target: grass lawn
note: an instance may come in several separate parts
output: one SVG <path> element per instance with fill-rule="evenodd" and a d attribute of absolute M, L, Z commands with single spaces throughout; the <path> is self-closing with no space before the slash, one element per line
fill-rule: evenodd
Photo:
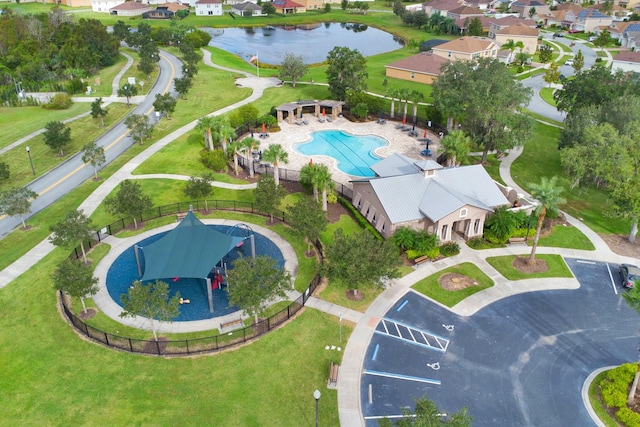
<path fill-rule="evenodd" d="M 595 250 L 595 248 L 591 242 L 578 228 L 569 226 L 560 225 L 556 225 L 548 236 L 542 237 L 539 240 L 539 246 L 554 247 L 587 250 Z"/>
<path fill-rule="evenodd" d="M 556 107 L 557 103 L 553 97 L 553 95 L 556 89 L 554 88 L 553 88 L 546 87 L 541 89 L 540 93 L 540 97 L 547 103 L 552 106 Z"/>
<path fill-rule="evenodd" d="M 452 307 L 469 296 L 482 290 L 493 286 L 493 281 L 475 265 L 471 263 L 462 263 L 441 271 L 423 279 L 412 285 L 413 289 L 447 306 Z M 439 284 L 439 278 L 448 273 L 458 273 L 473 278 L 479 285 L 469 287 L 456 291 L 449 291 L 442 288 Z"/>
<path fill-rule="evenodd" d="M 45 127 L 46 124 L 52 121 L 62 121 L 83 113 L 90 111 L 90 105 L 83 103 L 74 103 L 69 109 L 63 110 L 47 110 L 41 107 L 0 107 L 0 127 L 2 131 L 0 134 L 0 148 L 4 148 L 29 134 Z M 23 144 L 20 148 L 23 155 L 21 160 L 27 160 L 24 146 L 32 144 L 30 141 Z M 13 174 L 14 164 L 12 164 L 11 169 Z"/>
<path fill-rule="evenodd" d="M 347 298 L 346 293 L 349 289 L 348 287 L 334 282 L 328 284 L 319 294 L 320 298 L 331 303 L 357 311 L 364 313 L 369 306 L 385 289 L 371 287 L 357 290 L 365 297 L 359 301 L 354 301 Z"/>
<path fill-rule="evenodd" d="M 107 349 L 79 338 L 58 314 L 49 275 L 65 255 L 58 249 L 1 291 L 0 302 L 4 308 L 0 321 L 3 374 L 0 392 L 12 398 L 0 400 L 0 410 L 6 423 L 16 425 L 55 425 L 63 422 L 82 425 L 101 424 L 105 425 L 184 424 L 186 414 L 190 424 L 285 426 L 313 425 L 315 414 L 312 395 L 314 389 L 323 390 L 319 417 L 323 425 L 338 425 L 337 392 L 324 388 L 330 361 L 341 362 L 342 352 L 324 350 L 326 344 L 338 344 L 338 318 L 309 309 L 285 326 L 244 347 L 217 355 L 188 358 L 165 358 L 136 355 Z M 347 340 L 352 330 L 349 325 L 343 324 L 343 341 Z M 200 396 L 208 396 L 212 398 L 194 398 L 194 390 Z"/>
<path fill-rule="evenodd" d="M 89 115 L 72 122 L 67 125 L 71 130 L 71 142 L 64 150 L 64 156 L 60 156 L 58 151 L 51 150 L 44 142 L 44 135 L 39 135 L 32 139 L 28 143 L 15 147 L 2 155 L 3 161 L 9 164 L 11 173 L 10 179 L 0 181 L 0 192 L 13 187 L 26 185 L 34 179 L 30 163 L 25 151 L 25 145 L 29 145 L 36 176 L 43 175 L 49 171 L 75 155 L 86 144 L 97 139 L 108 129 L 124 118 L 131 109 L 124 104 L 110 104 L 109 113 L 105 119 L 105 127 L 100 127 L 100 122 L 95 120 Z M 89 105 L 84 105 L 84 109 L 90 109 Z"/>
<path fill-rule="evenodd" d="M 492 257 L 487 258 L 487 262 L 502 274 L 507 280 L 519 280 L 537 278 L 570 278 L 574 277 L 569 269 L 560 255 L 544 254 L 537 254 L 535 259 L 540 259 L 545 261 L 549 267 L 548 271 L 541 273 L 523 273 L 513 267 L 513 263 L 516 257 L 516 255 Z M 528 257 L 528 255 L 522 255 L 524 256 Z"/>

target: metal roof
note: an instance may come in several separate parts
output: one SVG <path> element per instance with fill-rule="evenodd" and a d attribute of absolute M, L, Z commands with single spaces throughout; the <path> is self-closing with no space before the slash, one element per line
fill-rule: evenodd
<path fill-rule="evenodd" d="M 379 177 L 386 177 L 411 174 L 412 173 L 417 173 L 418 171 L 414 165 L 415 160 L 398 153 L 394 153 L 388 157 L 374 164 L 371 168 Z"/>

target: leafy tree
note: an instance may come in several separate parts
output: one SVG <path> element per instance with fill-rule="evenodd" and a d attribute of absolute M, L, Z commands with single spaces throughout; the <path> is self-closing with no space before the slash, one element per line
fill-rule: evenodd
<path fill-rule="evenodd" d="M 205 210 L 208 211 L 208 205 L 207 198 L 210 197 L 213 192 L 212 182 L 214 181 L 213 175 L 208 173 L 198 177 L 191 176 L 184 190 L 185 195 L 190 198 L 198 200 L 200 199 L 204 200 L 205 204 Z"/>
<path fill-rule="evenodd" d="M 173 98 L 169 92 L 164 94 L 156 94 L 155 99 L 153 106 L 156 111 L 160 113 L 165 113 L 168 120 L 170 119 L 170 114 L 172 114 L 175 110 L 177 102 L 175 98 Z"/>
<path fill-rule="evenodd" d="M 264 151 L 263 155 L 263 159 L 273 164 L 274 170 L 274 181 L 276 186 L 279 186 L 279 165 L 281 162 L 285 164 L 288 163 L 288 153 L 281 144 L 272 144 Z"/>
<path fill-rule="evenodd" d="M 138 89 L 136 85 L 134 84 L 125 83 L 118 91 L 118 96 L 122 97 L 126 97 L 127 106 L 130 106 L 130 98 L 137 95 L 138 93 Z"/>
<path fill-rule="evenodd" d="M 551 178 L 542 177 L 540 183 L 530 185 L 530 192 L 533 198 L 537 200 L 538 204 L 536 211 L 538 218 L 535 235 L 530 256 L 528 262 L 532 266 L 535 262 L 535 254 L 544 220 L 548 211 L 553 211 L 557 210 L 559 205 L 566 201 L 559 195 L 563 190 L 557 183 L 557 175 Z"/>
<path fill-rule="evenodd" d="M 330 13 L 331 11 L 331 4 L 329 3 L 325 3 L 324 7 L 323 10 L 324 8 L 324 13 Z"/>
<path fill-rule="evenodd" d="M 66 259 L 58 266 L 52 275 L 53 282 L 56 289 L 65 292 L 75 298 L 80 298 L 83 308 L 83 310 L 86 314 L 87 310 L 85 302 L 85 298 L 95 295 L 99 289 L 97 285 L 99 279 L 94 277 L 92 268 L 88 264 Z"/>
<path fill-rule="evenodd" d="M 127 127 L 130 131 L 131 136 L 134 140 L 141 145 L 143 145 L 145 140 L 151 137 L 154 127 L 150 120 L 148 116 L 139 114 L 131 114 L 126 117 L 124 122 Z"/>
<path fill-rule="evenodd" d="M 10 169 L 8 164 L 0 161 L 0 180 L 8 180 L 10 177 Z"/>
<path fill-rule="evenodd" d="M 398 277 L 397 265 L 399 264 L 399 257 L 397 248 L 391 240 L 378 240 L 367 229 L 351 235 L 345 235 L 342 229 L 337 229 L 334 234 L 332 242 L 326 246 L 325 257 L 327 261 L 322 267 L 322 273 L 332 281 L 336 281 L 347 286 L 355 291 L 365 286 L 384 286 L 385 281 Z"/>
<path fill-rule="evenodd" d="M 53 234 L 49 239 L 53 245 L 70 249 L 79 243 L 81 248 L 84 263 L 87 264 L 86 252 L 84 246 L 84 241 L 91 239 L 92 229 L 92 221 L 84 214 L 82 210 L 74 210 L 68 212 L 62 220 L 49 228 Z"/>
<path fill-rule="evenodd" d="M 328 221 L 325 213 L 318 202 L 312 198 L 305 196 L 299 199 L 295 204 L 289 207 L 288 212 L 288 222 L 295 233 L 307 240 L 307 253 L 311 255 L 311 247 L 312 243 L 319 239 L 321 233 L 326 229 Z"/>
<path fill-rule="evenodd" d="M 398 419 L 395 425 L 397 427 L 436 427 L 440 426 L 463 427 L 471 427 L 473 419 L 468 413 L 466 406 L 459 411 L 448 416 L 444 414 L 436 405 L 433 401 L 428 400 L 426 396 L 415 400 L 416 406 L 415 411 L 402 410 L 405 417 Z M 379 427 L 394 427 L 393 422 L 387 418 L 383 418 L 379 423 Z"/>
<path fill-rule="evenodd" d="M 176 292 L 173 296 L 169 296 L 169 284 L 156 279 L 155 283 L 145 285 L 138 281 L 134 282 L 127 295 L 122 295 L 121 299 L 123 310 L 119 317 L 130 317 L 141 316 L 150 319 L 153 333 L 155 341 L 158 341 L 157 330 L 155 320 L 164 321 L 171 321 L 180 315 L 180 310 L 179 306 L 180 298 L 180 293 Z"/>
<path fill-rule="evenodd" d="M 553 57 L 553 50 L 551 46 L 544 44 L 540 46 L 538 54 L 539 56 L 539 60 L 542 64 L 547 63 L 551 61 Z"/>
<path fill-rule="evenodd" d="M 442 138 L 441 143 L 448 161 L 448 166 L 457 166 L 461 163 L 457 160 L 467 157 L 471 150 L 471 139 L 461 130 L 454 130 Z"/>
<path fill-rule="evenodd" d="M 296 81 L 301 78 L 306 74 L 308 70 L 308 66 L 304 62 L 302 55 L 296 55 L 290 52 L 287 52 L 284 58 L 280 68 L 279 78 L 282 80 L 291 80 L 293 88 L 296 86 Z"/>
<path fill-rule="evenodd" d="M 516 54 L 514 62 L 521 67 L 530 62 L 531 56 L 525 52 L 520 51 Z"/>
<path fill-rule="evenodd" d="M 346 47 L 335 47 L 328 53 L 327 60 L 328 66 L 326 73 L 330 92 L 333 97 L 338 100 L 345 101 L 347 90 L 363 91 L 367 91 L 367 84 L 368 74 L 366 68 L 366 58 L 357 50 L 352 50 Z"/>
<path fill-rule="evenodd" d="M 369 113 L 369 111 L 368 107 L 366 103 L 357 103 L 351 110 L 355 117 L 359 119 L 359 120 L 363 120 L 367 118 Z"/>
<path fill-rule="evenodd" d="M 249 103 L 241 106 L 233 111 L 230 115 L 230 125 L 235 128 L 247 123 L 254 124 L 259 116 L 259 111 L 253 103 Z"/>
<path fill-rule="evenodd" d="M 71 141 L 71 129 L 61 122 L 59 121 L 51 121 L 45 126 L 44 137 L 44 143 L 53 150 L 59 150 L 60 156 L 64 156 L 64 149 Z"/>
<path fill-rule="evenodd" d="M 573 67 L 575 74 L 579 74 L 584 66 L 585 61 L 584 56 L 582 52 L 582 50 L 579 50 L 577 54 L 574 57 L 573 63 Z"/>
<path fill-rule="evenodd" d="M 601 12 L 607 15 L 611 16 L 613 12 L 613 4 L 611 1 L 607 0 L 603 3 L 602 2 Z"/>
<path fill-rule="evenodd" d="M 529 13 L 529 17 L 531 20 L 535 16 L 537 12 L 535 7 L 531 7 L 529 10 L 528 15 Z"/>
<path fill-rule="evenodd" d="M 180 95 L 181 99 L 186 100 L 186 96 L 189 91 L 193 85 L 193 79 L 187 76 L 180 78 L 174 78 L 174 87 L 176 91 Z"/>
<path fill-rule="evenodd" d="M 103 147 L 98 145 L 96 142 L 92 141 L 84 145 L 82 149 L 83 155 L 81 160 L 85 163 L 90 163 L 94 169 L 94 176 L 97 181 L 98 178 L 97 169 L 106 163 L 105 151 Z"/>
<path fill-rule="evenodd" d="M 481 20 L 477 17 L 471 19 L 466 26 L 467 26 L 467 32 L 469 36 L 483 36 L 484 32 Z"/>
<path fill-rule="evenodd" d="M 108 113 L 108 109 L 104 108 L 102 108 L 101 104 L 103 103 L 102 98 L 98 98 L 93 102 L 91 104 L 91 116 L 95 119 L 100 118 L 101 120 L 101 127 L 104 127 L 104 119 Z"/>
<path fill-rule="evenodd" d="M 118 40 L 122 41 L 126 39 L 130 31 L 130 26 L 128 25 L 124 22 L 120 20 L 119 20 L 114 24 L 113 29 L 113 35 L 117 37 Z"/>
<path fill-rule="evenodd" d="M 110 213 L 117 215 L 127 215 L 132 217 L 134 221 L 134 228 L 137 228 L 137 221 L 136 216 L 149 209 L 154 205 L 150 196 L 144 194 L 139 183 L 131 180 L 126 180 L 121 182 L 118 192 L 114 195 L 109 197 L 105 200 L 105 209 Z"/>
<path fill-rule="evenodd" d="M 263 175 L 258 182 L 254 194 L 256 209 L 260 212 L 270 215 L 270 221 L 273 223 L 274 214 L 278 208 L 282 199 L 286 194 L 286 190 L 281 186 L 276 186 L 273 177 L 267 175 Z"/>
<path fill-rule="evenodd" d="M 37 198 L 38 194 L 28 188 L 18 187 L 0 193 L 0 214 L 11 216 L 19 215 L 22 223 L 23 229 L 27 228 L 23 217 L 31 211 L 31 200 Z"/>
<path fill-rule="evenodd" d="M 267 255 L 254 257 L 240 257 L 233 264 L 233 268 L 228 271 L 229 291 L 229 302 L 243 310 L 248 315 L 253 315 L 256 324 L 259 320 L 258 316 L 263 313 L 267 306 L 278 298 L 285 299 L 289 291 L 293 290 L 293 286 L 291 274 L 279 266 L 276 260 Z"/>
<path fill-rule="evenodd" d="M 262 12 L 268 15 L 271 15 L 276 13 L 276 11 L 274 5 L 270 2 L 264 2 L 261 7 L 262 7 Z"/>
<path fill-rule="evenodd" d="M 405 14 L 406 10 L 406 9 L 402 3 L 402 0 L 395 0 L 393 4 L 393 13 L 397 16 L 401 17 Z M 343 7 L 343 10 L 347 8 Z M 346 2 L 348 5 L 348 0 Z"/>
<path fill-rule="evenodd" d="M 612 43 L 613 42 L 613 38 L 611 36 L 609 31 L 606 28 L 601 31 L 599 35 L 593 42 L 593 44 L 597 47 L 602 48 Z"/>
<path fill-rule="evenodd" d="M 552 62 L 545 72 L 543 79 L 545 82 L 549 84 L 549 87 L 551 87 L 551 84 L 556 83 L 559 81 L 560 76 L 560 72 L 558 64 L 556 62 Z"/>

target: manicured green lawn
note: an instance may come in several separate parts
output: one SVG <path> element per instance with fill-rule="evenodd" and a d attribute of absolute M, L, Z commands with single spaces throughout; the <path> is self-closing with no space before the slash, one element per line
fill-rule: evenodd
<path fill-rule="evenodd" d="M 595 250 L 595 248 L 591 242 L 580 230 L 575 227 L 560 225 L 553 226 L 553 231 L 548 236 L 539 238 L 539 246 L 543 246 L 564 248 L 588 250 Z"/>
<path fill-rule="evenodd" d="M 542 88 L 540 92 L 540 96 L 545 102 L 554 107 L 558 104 L 557 103 L 553 97 L 553 95 L 556 89 L 554 88 L 544 87 L 546 88 Z"/>
<path fill-rule="evenodd" d="M 590 404 L 600 420 L 603 422 L 606 427 L 619 427 L 619 425 L 613 418 L 609 416 L 600 398 L 599 391 L 599 387 L 601 382 L 606 378 L 608 371 L 603 371 L 596 376 L 593 380 L 589 386 L 589 392 L 588 390 Z"/>
<path fill-rule="evenodd" d="M 469 296 L 494 285 L 493 281 L 475 265 L 471 263 L 463 263 L 448 268 L 425 278 L 412 285 L 413 289 L 447 306 L 452 307 Z M 477 285 L 468 287 L 457 291 L 449 291 L 442 288 L 439 283 L 439 278 L 448 273 L 458 273 L 470 277 L 476 281 Z"/>
<path fill-rule="evenodd" d="M 64 150 L 64 156 L 60 156 L 58 151 L 51 150 L 44 142 L 44 135 L 39 135 L 27 142 L 10 150 L 2 155 L 2 160 L 10 165 L 10 179 L 0 181 L 0 191 L 17 186 L 23 186 L 33 180 L 34 176 L 25 149 L 26 145 L 29 145 L 36 176 L 42 175 L 70 158 L 82 149 L 84 145 L 99 138 L 105 131 L 125 117 L 131 109 L 124 104 L 110 104 L 109 113 L 105 118 L 105 127 L 100 127 L 100 122 L 95 120 L 89 115 L 72 122 L 67 125 L 71 130 L 71 142 Z M 83 104 L 83 110 L 88 111 L 91 107 L 87 104 Z"/>
<path fill-rule="evenodd" d="M 542 254 L 537 254 L 536 259 L 545 260 L 549 268 L 548 271 L 541 273 L 524 273 L 513 267 L 513 263 L 516 257 L 515 255 L 492 257 L 486 258 L 487 262 L 502 274 L 507 280 L 519 280 L 537 278 L 572 278 L 573 275 L 560 255 Z M 523 257 L 528 257 L 528 255 L 523 255 Z"/>

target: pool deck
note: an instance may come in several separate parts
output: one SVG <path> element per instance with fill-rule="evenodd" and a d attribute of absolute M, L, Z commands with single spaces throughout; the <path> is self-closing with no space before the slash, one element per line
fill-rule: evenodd
<path fill-rule="evenodd" d="M 290 124 L 285 121 L 280 122 L 281 131 L 269 134 L 269 138 L 258 138 L 258 134 L 253 135 L 260 143 L 259 149 L 264 151 L 272 144 L 281 144 L 289 154 L 288 163 L 279 167 L 290 169 L 299 170 L 312 159 L 314 163 L 322 163 L 329 167 L 334 181 L 345 184 L 356 178 L 346 174 L 338 169 L 334 158 L 322 155 L 307 156 L 299 153 L 292 147 L 296 144 L 311 140 L 311 133 L 315 131 L 330 130 L 341 130 L 354 135 L 373 135 L 381 137 L 387 140 L 389 145 L 376 149 L 375 154 L 384 159 L 394 153 L 399 153 L 418 160 L 427 159 L 419 154 L 425 147 L 425 142 L 421 140 L 424 135 L 424 129 L 415 127 L 418 137 L 409 136 L 409 132 L 396 128 L 397 122 L 388 121 L 382 125 L 374 121 L 355 123 L 343 118 L 338 118 L 330 122 L 321 122 L 315 117 L 310 114 L 306 114 L 302 117 L 308 121 L 307 125 Z M 436 159 L 440 146 L 439 137 L 430 130 L 427 135 L 432 141 L 429 147 L 432 153 L 432 159 Z"/>

